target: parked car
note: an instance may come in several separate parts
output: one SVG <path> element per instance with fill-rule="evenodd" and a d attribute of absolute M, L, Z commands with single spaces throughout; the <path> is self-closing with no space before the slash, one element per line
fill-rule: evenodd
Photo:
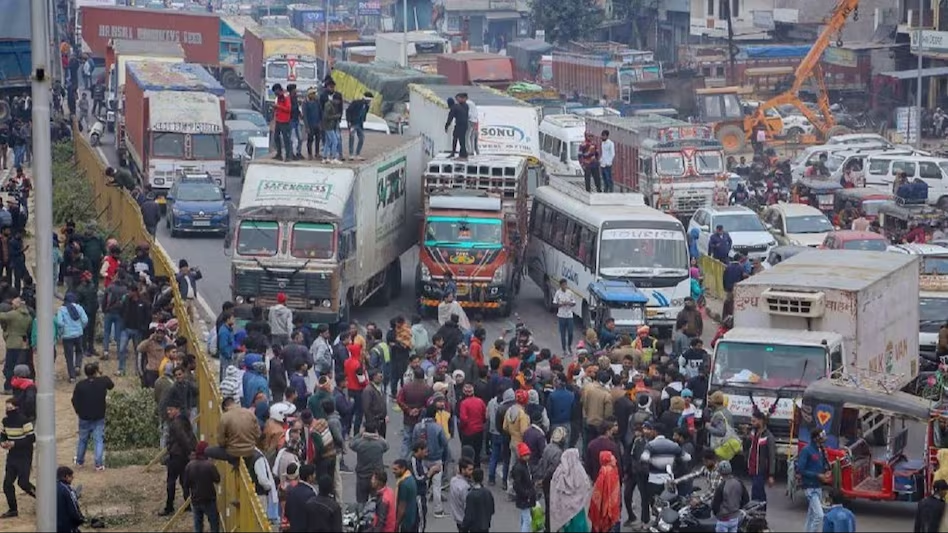
<path fill-rule="evenodd" d="M 225 120 L 245 120 L 251 122 L 259 127 L 269 128 L 269 124 L 262 114 L 255 110 L 247 108 L 226 109 Z"/>
<path fill-rule="evenodd" d="M 240 173 L 242 183 L 246 175 L 247 168 L 252 161 L 266 157 L 269 153 L 270 145 L 268 137 L 251 137 L 245 145 L 245 149 L 241 156 L 240 162 L 241 168 Z"/>
<path fill-rule="evenodd" d="M 826 236 L 835 229 L 831 223 L 821 211 L 814 207 L 805 204 L 791 203 L 778 203 L 765 209 L 761 217 L 764 222 L 780 244 L 798 245 L 817 247 L 822 244 Z"/>
<path fill-rule="evenodd" d="M 688 229 L 689 235 L 694 228 L 699 230 L 698 247 L 699 253 L 707 255 L 709 238 L 717 226 L 721 225 L 730 236 L 732 241 L 732 253 L 740 253 L 752 259 L 762 259 L 766 258 L 770 249 L 777 245 L 775 238 L 767 229 L 753 210 L 743 206 L 720 206 L 714 207 L 701 208 L 694 214 L 689 222 Z"/>
<path fill-rule="evenodd" d="M 888 240 L 880 234 L 868 231 L 842 230 L 838 230 L 828 234 L 819 248 L 822 249 L 835 249 L 873 251 L 886 251 L 888 247 Z"/>
<path fill-rule="evenodd" d="M 230 196 L 225 193 L 209 175 L 184 175 L 176 181 L 168 193 L 167 198 L 168 213 L 165 220 L 172 237 L 176 237 L 183 233 L 216 233 L 222 236 L 228 232 L 230 223 Z"/>
<path fill-rule="evenodd" d="M 227 148 L 225 152 L 225 156 L 227 168 L 227 175 L 236 175 L 240 172 L 242 156 L 246 149 L 246 145 L 249 139 L 255 137 L 269 138 L 269 129 L 265 127 L 260 127 L 249 121 L 245 120 L 229 120 L 225 122 L 227 137 Z"/>
<path fill-rule="evenodd" d="M 762 262 L 762 266 L 764 269 L 768 269 L 798 254 L 813 249 L 806 246 L 786 245 L 784 246 L 779 246 L 772 248 L 766 259 Z"/>

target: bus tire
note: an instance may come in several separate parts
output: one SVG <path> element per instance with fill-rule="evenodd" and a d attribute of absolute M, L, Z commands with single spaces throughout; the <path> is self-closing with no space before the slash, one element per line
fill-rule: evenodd
<path fill-rule="evenodd" d="M 552 304 L 552 294 L 550 293 L 549 280 L 547 279 L 544 283 L 542 288 L 543 292 L 543 300 L 544 298 L 543 307 L 545 309 L 551 313 L 555 313 L 556 309 Z"/>

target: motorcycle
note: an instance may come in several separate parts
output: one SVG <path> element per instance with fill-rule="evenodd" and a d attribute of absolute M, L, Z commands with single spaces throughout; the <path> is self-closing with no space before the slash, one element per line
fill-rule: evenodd
<path fill-rule="evenodd" d="M 91 146 L 96 147 L 101 144 L 101 138 L 104 132 L 105 126 L 99 117 L 96 117 L 96 121 L 90 129 L 89 134 L 90 142 Z"/>
<path fill-rule="evenodd" d="M 371 531 L 373 524 L 376 507 L 375 499 L 371 499 L 364 504 L 350 504 L 343 513 L 342 521 L 344 533 L 362 533 Z"/>
<path fill-rule="evenodd" d="M 698 496 L 698 489 L 689 497 L 682 496 L 678 493 L 675 481 L 666 482 L 665 490 L 655 501 L 655 513 L 658 518 L 649 528 L 650 533 L 711 533 L 715 532 L 717 520 L 713 515 L 710 503 L 713 494 L 706 493 Z M 740 510 L 740 516 L 738 527 L 739 532 L 749 531 L 752 524 L 757 529 L 763 524 L 766 530 L 766 502 L 751 501 Z"/>

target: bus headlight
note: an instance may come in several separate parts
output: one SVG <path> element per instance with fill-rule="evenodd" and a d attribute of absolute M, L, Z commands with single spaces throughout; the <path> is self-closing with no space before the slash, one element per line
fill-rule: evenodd
<path fill-rule="evenodd" d="M 323 299 L 325 300 L 322 300 L 321 305 L 325 308 L 330 308 L 331 306 L 331 301 L 327 299 Z"/>

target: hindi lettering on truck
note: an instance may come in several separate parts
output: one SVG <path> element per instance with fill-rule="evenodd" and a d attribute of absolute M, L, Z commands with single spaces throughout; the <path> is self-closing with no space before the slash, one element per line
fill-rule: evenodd
<path fill-rule="evenodd" d="M 284 89 L 290 84 L 295 84 L 299 92 L 304 95 L 309 88 L 318 88 L 320 79 L 318 69 L 316 47 L 313 38 L 291 27 L 258 26 L 246 28 L 244 36 L 244 79 L 249 89 L 252 108 L 261 112 L 266 118 L 271 118 L 276 99 L 271 87 L 278 82 Z"/>

